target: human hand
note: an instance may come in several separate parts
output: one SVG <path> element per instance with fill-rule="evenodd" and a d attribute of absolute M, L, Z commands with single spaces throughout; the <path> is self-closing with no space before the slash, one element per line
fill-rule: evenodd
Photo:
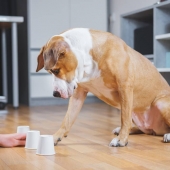
<path fill-rule="evenodd" d="M 26 134 L 19 134 L 16 133 L 12 134 L 0 134 L 0 146 L 3 147 L 11 147 L 20 146 L 24 146 L 26 141 Z"/>

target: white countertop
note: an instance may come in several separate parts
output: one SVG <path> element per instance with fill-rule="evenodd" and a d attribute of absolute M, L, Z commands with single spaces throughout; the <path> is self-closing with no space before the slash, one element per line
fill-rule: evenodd
<path fill-rule="evenodd" d="M 160 72 L 170 72 L 170 68 L 158 68 L 156 69 Z"/>
<path fill-rule="evenodd" d="M 0 22 L 3 23 L 1 22 L 7 23 L 5 22 L 12 23 L 13 22 L 20 23 L 24 21 L 24 18 L 20 16 L 4 16 L 0 15 Z"/>

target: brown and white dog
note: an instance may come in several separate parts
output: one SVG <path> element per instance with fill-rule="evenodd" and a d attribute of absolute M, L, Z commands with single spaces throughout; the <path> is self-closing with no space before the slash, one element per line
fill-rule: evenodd
<path fill-rule="evenodd" d="M 110 146 L 125 146 L 128 142 L 128 138 L 129 134 L 143 132 L 147 134 L 164 135 L 164 142 L 168 142 L 170 138 L 170 134 L 165 134 L 170 132 L 170 87 L 150 61 L 128 46 L 120 39 L 110 33 L 92 30 L 84 28 L 75 28 L 58 35 L 52 37 L 41 50 L 38 59 L 37 73 L 43 67 L 53 75 L 54 85 L 53 94 L 55 97 L 70 98 L 68 110 L 60 128 L 54 135 L 54 140 L 55 144 L 68 134 L 82 106 L 88 92 L 92 93 L 108 104 L 121 110 L 121 126 L 112 131 L 119 135 L 111 141 Z M 136 126 L 137 127 L 132 127 L 132 120 Z"/>

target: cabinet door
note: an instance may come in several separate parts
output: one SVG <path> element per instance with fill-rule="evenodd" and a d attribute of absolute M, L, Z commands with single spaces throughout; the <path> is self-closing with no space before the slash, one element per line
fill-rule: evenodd
<path fill-rule="evenodd" d="M 46 97 L 53 97 L 53 77 L 50 75 L 32 75 L 30 79 L 30 85 L 31 89 L 30 93 L 31 97 L 30 95 L 31 98 Z"/>
<path fill-rule="evenodd" d="M 29 6 L 28 12 L 30 27 L 29 25 L 30 31 L 29 29 L 30 43 L 30 48 L 40 48 L 48 41 L 51 36 L 58 34 L 69 28 L 69 0 L 28 0 Z"/>
<path fill-rule="evenodd" d="M 71 1 L 70 21 L 71 27 L 83 27 L 95 29 L 100 30 L 107 31 L 107 0 L 69 0 Z"/>

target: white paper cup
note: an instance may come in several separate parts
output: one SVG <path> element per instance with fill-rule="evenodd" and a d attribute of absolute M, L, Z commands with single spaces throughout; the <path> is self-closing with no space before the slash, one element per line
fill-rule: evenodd
<path fill-rule="evenodd" d="M 28 131 L 26 137 L 26 141 L 25 148 L 28 149 L 37 149 L 40 136 L 40 131 L 34 130 L 30 130 L 32 131 Z"/>
<path fill-rule="evenodd" d="M 26 133 L 30 130 L 29 126 L 18 126 L 17 129 L 17 133 Z"/>
<path fill-rule="evenodd" d="M 40 138 L 38 146 L 36 153 L 36 154 L 41 155 L 53 155 L 55 154 L 54 145 L 54 140 L 52 135 L 41 135 Z"/>

